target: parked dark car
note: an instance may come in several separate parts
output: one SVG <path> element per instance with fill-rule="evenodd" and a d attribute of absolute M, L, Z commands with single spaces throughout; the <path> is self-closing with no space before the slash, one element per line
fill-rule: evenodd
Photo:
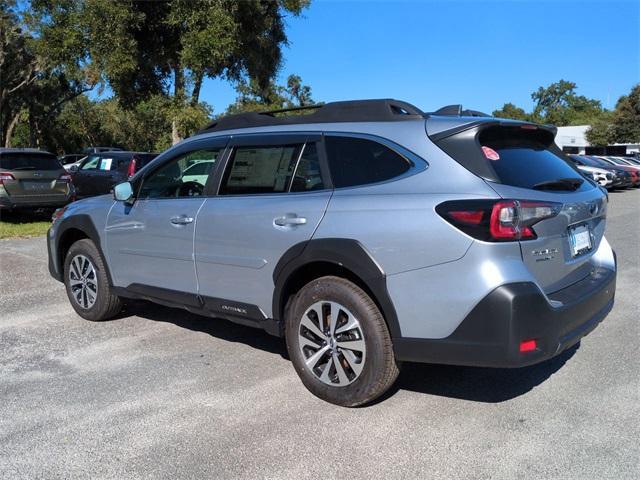
<path fill-rule="evenodd" d="M 83 153 L 86 155 L 93 153 L 107 152 L 112 151 L 123 151 L 125 150 L 119 147 L 109 146 L 91 146 L 93 147 L 88 147 L 83 150 Z"/>
<path fill-rule="evenodd" d="M 34 149 L 20 149 L 0 148 L 0 209 L 9 210 L 24 208 L 54 208 L 64 206 L 73 199 L 74 191 L 70 176 L 62 166 L 56 156 L 51 153 Z"/>
<path fill-rule="evenodd" d="M 86 157 L 86 154 L 66 154 L 58 157 L 58 159 L 63 166 L 71 164 L 76 162 Z"/>
<path fill-rule="evenodd" d="M 114 185 L 125 181 L 153 159 L 158 154 L 136 152 L 116 151 L 109 151 L 91 154 L 76 168 L 71 169 L 77 197 L 82 198 L 105 194 L 109 193 Z"/>

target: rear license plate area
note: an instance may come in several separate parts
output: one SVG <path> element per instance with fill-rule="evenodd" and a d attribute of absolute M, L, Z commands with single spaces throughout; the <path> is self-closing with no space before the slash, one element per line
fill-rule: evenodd
<path fill-rule="evenodd" d="M 568 235 L 571 252 L 572 257 L 577 257 L 590 251 L 593 249 L 591 232 L 588 224 L 583 224 L 574 227 L 570 227 L 568 231 Z"/>
<path fill-rule="evenodd" d="M 23 181 L 23 187 L 25 191 L 34 192 L 39 192 L 49 190 L 51 189 L 51 182 L 45 181 Z"/>

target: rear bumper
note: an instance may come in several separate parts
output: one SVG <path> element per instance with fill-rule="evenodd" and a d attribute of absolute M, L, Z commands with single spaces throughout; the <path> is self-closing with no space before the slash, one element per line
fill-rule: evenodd
<path fill-rule="evenodd" d="M 395 338 L 394 349 L 397 359 L 403 361 L 489 367 L 521 367 L 541 362 L 557 355 L 578 342 L 598 325 L 612 309 L 614 302 L 616 271 L 598 266 L 590 276 L 575 284 L 546 297 L 534 283 L 526 282 L 506 284 L 495 289 L 480 301 L 454 332 L 448 337 L 441 339 Z M 519 351 L 520 342 L 535 339 L 537 347 L 534 351 L 523 353 Z"/>
<path fill-rule="evenodd" d="M 61 207 L 71 202 L 72 195 L 70 193 L 69 195 L 33 196 L 11 197 L 7 196 L 0 196 L 0 208 L 5 209 L 34 208 L 54 208 Z"/>

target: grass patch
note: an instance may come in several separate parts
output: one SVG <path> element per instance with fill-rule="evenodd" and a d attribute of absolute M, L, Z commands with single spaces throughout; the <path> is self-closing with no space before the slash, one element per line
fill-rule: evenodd
<path fill-rule="evenodd" d="M 0 218 L 0 239 L 15 238 L 25 238 L 45 235 L 51 224 L 51 212 L 41 211 L 33 212 L 3 212 Z"/>

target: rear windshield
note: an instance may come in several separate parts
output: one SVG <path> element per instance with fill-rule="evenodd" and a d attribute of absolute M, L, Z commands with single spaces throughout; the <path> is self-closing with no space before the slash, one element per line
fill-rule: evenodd
<path fill-rule="evenodd" d="M 583 182 L 579 189 L 591 188 L 583 176 L 565 161 L 560 151 L 553 147 L 553 136 L 547 131 L 525 129 L 519 127 L 490 127 L 480 132 L 478 139 L 481 147 L 489 147 L 489 149 L 483 148 L 483 154 L 493 170 L 500 183 L 523 188 L 537 188 L 554 181 L 572 179 Z"/>
<path fill-rule="evenodd" d="M 54 170 L 63 169 L 57 158 L 53 155 L 44 153 L 18 152 L 16 153 L 5 153 L 0 156 L 0 169 L 5 170 Z"/>

